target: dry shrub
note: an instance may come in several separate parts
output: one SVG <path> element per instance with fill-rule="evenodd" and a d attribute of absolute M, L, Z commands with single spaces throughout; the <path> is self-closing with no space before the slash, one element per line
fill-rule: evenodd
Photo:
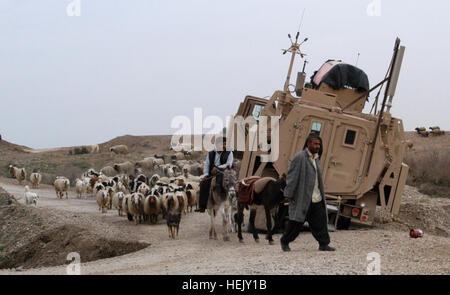
<path fill-rule="evenodd" d="M 75 179 L 80 177 L 83 172 L 79 167 L 69 166 L 62 166 L 57 169 L 56 173 L 41 173 L 42 175 L 42 179 L 41 183 L 50 185 L 54 185 L 53 184 L 57 176 L 64 176 L 68 178 L 70 182 L 70 185 L 73 186 Z"/>
<path fill-rule="evenodd" d="M 450 198 L 450 187 L 446 186 L 441 186 L 435 185 L 431 183 L 421 183 L 419 187 L 419 192 L 426 194 L 433 197 L 441 197 Z"/>
<path fill-rule="evenodd" d="M 55 174 L 47 173 L 41 173 L 42 177 L 41 183 L 51 185 L 53 185 L 55 178 L 56 180 L 56 176 Z"/>
<path fill-rule="evenodd" d="M 411 183 L 432 183 L 436 185 L 441 185 L 450 186 L 450 153 L 445 150 L 440 150 L 436 148 L 430 148 L 429 150 L 422 151 L 419 153 L 406 154 L 405 161 L 409 166 L 410 170 L 409 174 Z"/>
<path fill-rule="evenodd" d="M 418 152 L 409 152 L 406 156 L 404 160 L 410 167 L 407 183 L 418 187 L 421 192 L 431 195 L 440 195 L 438 196 L 448 195 L 444 192 L 448 192 L 450 184 L 450 152 L 446 149 L 439 149 L 439 147 L 431 146 L 429 148 Z"/>

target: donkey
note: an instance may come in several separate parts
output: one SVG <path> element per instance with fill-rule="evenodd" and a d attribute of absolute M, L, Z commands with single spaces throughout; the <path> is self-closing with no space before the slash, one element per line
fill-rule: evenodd
<path fill-rule="evenodd" d="M 229 241 L 229 224 L 230 200 L 228 196 L 228 192 L 234 187 L 236 180 L 236 171 L 229 169 L 227 169 L 222 172 L 217 173 L 223 173 L 223 179 L 222 188 L 216 185 L 216 178 L 214 177 L 211 182 L 211 186 L 207 204 L 207 211 L 210 216 L 211 220 L 211 224 L 209 234 L 209 239 L 217 239 L 217 234 L 215 230 L 214 223 L 215 217 L 219 211 L 222 216 L 223 224 L 223 237 L 224 241 Z"/>
<path fill-rule="evenodd" d="M 255 220 L 257 209 L 262 206 L 264 207 L 266 220 L 267 232 L 266 238 L 269 242 L 270 245 L 274 244 L 272 236 L 272 218 L 270 213 L 272 209 L 279 205 L 284 198 L 283 192 L 286 185 L 286 177 L 284 173 L 278 180 L 269 180 L 261 192 L 257 193 L 255 191 L 253 198 L 253 204 L 250 205 L 250 216 L 249 221 L 250 227 L 252 231 L 255 242 L 259 242 L 259 237 L 257 231 L 255 227 Z M 242 224 L 244 217 L 243 211 L 247 204 L 238 203 L 237 221 L 238 229 L 238 237 L 240 242 L 243 243 L 242 230 Z"/>

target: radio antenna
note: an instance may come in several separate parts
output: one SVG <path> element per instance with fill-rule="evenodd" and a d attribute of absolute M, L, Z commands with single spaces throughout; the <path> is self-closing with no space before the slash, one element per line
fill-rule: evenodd
<path fill-rule="evenodd" d="M 293 41 L 290 34 L 288 34 L 289 40 L 290 38 L 291 46 L 287 49 L 282 49 L 284 55 L 285 54 L 289 51 L 292 55 L 291 56 L 291 60 L 288 71 L 285 84 L 284 87 L 284 91 L 289 91 L 288 86 L 289 88 L 289 83 L 291 74 L 293 67 L 295 56 L 297 54 L 299 54 L 303 59 L 306 54 L 300 51 L 300 46 L 309 39 L 307 38 L 306 38 L 302 41 L 299 43 L 298 39 L 300 34 L 300 29 L 302 24 L 305 11 L 305 9 L 304 8 L 302 15 L 298 29 L 298 30 L 295 37 L 295 42 L 293 42 Z M 306 64 L 305 62 L 304 67 Z"/>
<path fill-rule="evenodd" d="M 358 64 L 360 54 L 358 51 L 357 56 L 357 57 L 355 66 L 359 65 Z"/>
<path fill-rule="evenodd" d="M 301 19 L 297 32 L 300 32 L 300 29 L 303 21 L 304 15 L 306 9 L 304 7 L 304 10 L 303 10 Z"/>

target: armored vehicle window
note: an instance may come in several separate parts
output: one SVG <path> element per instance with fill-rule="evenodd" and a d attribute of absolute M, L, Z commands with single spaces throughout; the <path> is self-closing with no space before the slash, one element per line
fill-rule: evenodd
<path fill-rule="evenodd" d="M 321 129 L 322 125 L 322 123 L 320 122 L 314 122 L 312 123 L 311 132 L 313 132 L 319 134 L 320 134 Z"/>
<path fill-rule="evenodd" d="M 253 110 L 252 114 L 256 121 L 257 120 L 258 120 L 263 107 L 260 105 L 255 105 L 253 109 Z"/>
<path fill-rule="evenodd" d="M 346 134 L 344 144 L 347 145 L 351 145 L 353 146 L 355 142 L 356 136 L 356 132 L 357 131 L 348 129 L 346 132 Z"/>

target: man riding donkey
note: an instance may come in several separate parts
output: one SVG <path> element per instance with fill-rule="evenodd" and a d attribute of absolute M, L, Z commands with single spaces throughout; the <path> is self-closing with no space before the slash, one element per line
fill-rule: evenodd
<path fill-rule="evenodd" d="M 222 183 L 223 177 L 222 172 L 227 168 L 232 168 L 233 160 L 233 155 L 232 151 L 226 151 L 226 137 L 217 137 L 215 143 L 215 149 L 209 152 L 206 157 L 204 165 L 203 175 L 204 175 L 200 183 L 199 209 L 195 210 L 197 212 L 205 212 L 207 205 L 210 189 L 212 179 L 215 175 L 216 179 L 216 185 L 222 189 Z"/>

